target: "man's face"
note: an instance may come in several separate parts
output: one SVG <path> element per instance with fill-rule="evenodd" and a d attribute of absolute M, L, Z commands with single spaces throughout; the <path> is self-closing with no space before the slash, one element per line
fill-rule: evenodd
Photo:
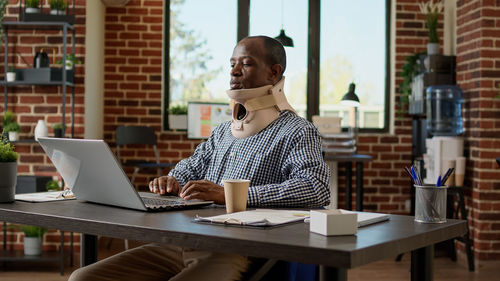
<path fill-rule="evenodd" d="M 273 85 L 274 83 L 271 66 L 266 63 L 265 58 L 265 52 L 262 41 L 258 39 L 245 39 L 238 44 L 234 49 L 232 56 L 230 60 L 231 68 L 230 76 L 231 74 L 230 87 L 232 89 L 247 89 L 261 87 L 267 85 Z"/>

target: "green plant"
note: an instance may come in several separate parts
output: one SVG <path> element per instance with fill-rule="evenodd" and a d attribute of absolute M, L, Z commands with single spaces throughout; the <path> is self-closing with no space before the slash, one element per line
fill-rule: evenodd
<path fill-rule="evenodd" d="M 399 100 L 400 110 L 400 114 L 406 113 L 405 105 L 409 103 L 409 96 L 411 95 L 413 78 L 419 74 L 420 64 L 422 63 L 420 60 L 420 56 L 425 55 L 425 53 L 416 53 L 405 58 L 405 62 L 402 67 L 401 76 L 403 79 L 399 86 L 399 92 L 401 95 Z"/>
<path fill-rule="evenodd" d="M 79 64 L 83 63 L 81 61 L 76 59 L 76 57 L 74 53 L 70 54 L 67 54 L 66 57 L 66 65 L 67 65 L 71 66 L 75 64 Z M 61 64 L 63 63 L 63 60 L 61 59 L 56 63 Z"/>
<path fill-rule="evenodd" d="M 62 130 L 63 126 L 62 123 L 55 123 L 52 127 L 53 130 Z"/>
<path fill-rule="evenodd" d="M 14 118 L 15 116 L 13 112 L 9 110 L 6 110 L 3 117 L 3 125 L 4 127 L 9 124 L 13 122 L 14 122 Z"/>
<path fill-rule="evenodd" d="M 62 0 L 51 0 L 49 1 L 50 9 L 53 10 L 57 10 L 61 11 L 65 10 L 67 5 L 66 1 Z"/>
<path fill-rule="evenodd" d="M 13 66 L 9 66 L 7 72 L 15 72 L 15 67 Z"/>
<path fill-rule="evenodd" d="M 497 85 L 498 91 L 498 95 L 495 97 L 498 99 L 500 99 L 500 83 L 498 84 Z"/>
<path fill-rule="evenodd" d="M 47 191 L 51 191 L 56 190 L 54 191 L 60 190 L 59 182 L 56 180 L 51 180 L 47 182 L 45 186 L 47 190 Z"/>
<path fill-rule="evenodd" d="M 14 151 L 15 147 L 11 144 L 10 143 L 5 136 L 4 132 L 2 132 L 0 143 L 0 162 L 16 162 L 18 158 L 18 153 Z"/>
<path fill-rule="evenodd" d="M 170 113 L 168 114 L 177 115 L 186 115 L 188 111 L 187 105 L 173 105 L 175 106 L 171 106 L 168 111 Z"/>
<path fill-rule="evenodd" d="M 438 21 L 439 15 L 443 10 L 444 5 L 442 1 L 436 2 L 434 4 L 433 0 L 429 0 L 428 2 L 423 3 L 419 3 L 421 13 L 425 15 L 426 19 L 426 24 L 429 32 L 428 37 L 429 35 L 429 43 L 438 43 L 439 41 L 437 29 L 438 27 Z"/>
<path fill-rule="evenodd" d="M 39 8 L 40 1 L 38 0 L 26 0 L 26 6 L 32 8 Z"/>
<path fill-rule="evenodd" d="M 35 237 L 42 238 L 45 232 L 46 234 L 47 230 L 47 229 L 42 227 L 26 225 L 22 225 L 21 224 L 20 229 L 23 233 L 24 231 L 25 237 Z"/>
<path fill-rule="evenodd" d="M 8 0 L 0 0 L 0 42 L 3 42 L 4 38 L 3 33 L 3 27 L 2 25 L 5 13 L 5 9 L 8 3 Z"/>
<path fill-rule="evenodd" d="M 4 126 L 4 128 L 3 128 L 5 132 L 19 132 L 20 130 L 20 125 L 16 122 L 12 122 Z"/>

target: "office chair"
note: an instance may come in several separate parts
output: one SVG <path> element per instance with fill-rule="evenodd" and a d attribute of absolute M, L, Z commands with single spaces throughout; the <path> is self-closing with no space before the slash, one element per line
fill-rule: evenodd
<path fill-rule="evenodd" d="M 155 168 L 158 172 L 166 168 L 170 168 L 176 165 L 173 163 L 161 163 L 159 159 L 159 155 L 156 144 L 157 142 L 157 138 L 153 128 L 142 126 L 119 126 L 116 130 L 117 157 L 122 166 L 130 166 L 135 168 L 131 178 L 132 185 L 133 184 L 138 173 L 141 169 L 150 168 Z M 151 145 L 153 148 L 155 156 L 155 160 L 154 162 L 142 160 L 132 160 L 123 162 L 121 159 L 120 150 L 121 146 L 128 145 L 130 144 L 136 144 Z"/>

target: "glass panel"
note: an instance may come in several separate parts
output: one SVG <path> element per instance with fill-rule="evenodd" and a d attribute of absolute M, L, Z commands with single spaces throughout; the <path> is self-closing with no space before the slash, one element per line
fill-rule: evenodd
<path fill-rule="evenodd" d="M 294 43 L 294 47 L 285 47 L 287 58 L 287 64 L 285 72 L 285 92 L 288 100 L 292 106 L 300 116 L 306 117 L 307 57 L 308 14 L 308 0 L 302 0 L 270 1 L 268 0 L 252 0 L 250 3 L 250 35 L 264 35 L 272 37 L 278 36 L 282 27 L 285 31 L 286 35 L 292 38 Z"/>
<path fill-rule="evenodd" d="M 170 4 L 171 14 L 170 39 L 170 89 L 169 96 L 171 105 L 180 104 L 186 104 L 190 100 L 204 100 L 229 102 L 225 92 L 229 87 L 229 75 L 230 67 L 229 60 L 236 42 L 237 18 L 237 1 L 217 0 L 204 1 L 194 0 L 171 0 Z"/>
<path fill-rule="evenodd" d="M 386 0 L 355 0 L 349 1 L 337 0 L 321 1 L 321 3 L 320 88 L 320 111 L 322 115 L 335 115 L 344 117 L 341 124 L 345 126 L 349 123 L 345 119 L 349 115 L 335 112 L 344 110 L 339 101 L 347 91 L 351 82 L 356 84 L 356 93 L 360 99 L 359 116 L 359 122 L 360 128 L 383 128 L 385 111 L 385 91 L 386 33 Z"/>

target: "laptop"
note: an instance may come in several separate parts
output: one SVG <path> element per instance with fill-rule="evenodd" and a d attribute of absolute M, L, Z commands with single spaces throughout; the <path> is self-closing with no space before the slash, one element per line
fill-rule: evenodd
<path fill-rule="evenodd" d="M 176 196 L 162 196 L 151 193 L 137 192 L 106 142 L 102 140 L 80 139 L 51 138 L 39 137 L 38 141 L 58 171 L 77 199 L 90 202 L 127 208 L 145 211 L 157 211 L 197 207 L 209 205 L 214 201 L 186 200 Z"/>

